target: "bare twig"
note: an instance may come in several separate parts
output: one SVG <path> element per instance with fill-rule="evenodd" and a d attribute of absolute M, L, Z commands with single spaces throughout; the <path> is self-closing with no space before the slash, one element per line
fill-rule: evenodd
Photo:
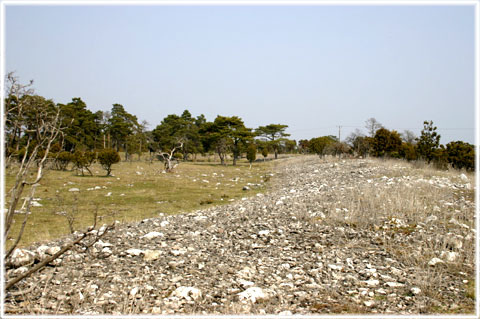
<path fill-rule="evenodd" d="M 72 249 L 75 245 L 80 244 L 82 240 L 88 237 L 95 228 L 91 226 L 86 230 L 75 240 L 61 248 L 58 252 L 51 256 L 46 258 L 26 272 L 13 279 L 6 283 L 5 290 L 7 290 L 20 281 L 25 278 L 36 272 L 58 258 L 66 252 Z M 110 224 L 112 225 L 107 226 L 101 234 L 97 234 L 89 245 L 88 248 L 92 245 L 105 235 L 109 230 L 114 229 L 115 223 Z"/>

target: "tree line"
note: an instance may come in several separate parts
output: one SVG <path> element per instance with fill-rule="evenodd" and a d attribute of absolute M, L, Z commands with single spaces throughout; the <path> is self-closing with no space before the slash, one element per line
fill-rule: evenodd
<path fill-rule="evenodd" d="M 196 159 L 198 154 L 217 154 L 222 164 L 226 164 L 227 155 L 231 156 L 233 165 L 237 164 L 237 159 L 249 149 L 254 148 L 266 156 L 271 153 L 277 158 L 280 152 L 296 152 L 296 141 L 288 139 L 289 134 L 285 132 L 289 125 L 271 124 L 255 128 L 248 128 L 240 117 L 219 115 L 212 121 L 208 121 L 203 114 L 194 117 L 187 109 L 181 115 L 173 114 L 168 115 L 152 130 L 147 129 L 149 124 L 145 121 L 139 121 L 138 117 L 128 112 L 122 104 L 113 104 L 111 110 L 93 112 L 88 109 L 86 103 L 79 97 L 74 98 L 67 104 L 57 103 L 36 94 L 30 88 L 31 84 L 23 86 L 17 83 L 17 90 L 13 84 L 5 99 L 5 154 L 8 159 L 16 158 L 20 161 L 31 156 L 42 157 L 45 151 L 45 146 L 39 147 L 34 155 L 33 150 L 40 144 L 35 132 L 43 128 L 37 121 L 49 122 L 52 116 L 56 116 L 59 133 L 51 143 L 48 156 L 55 159 L 55 168 L 64 169 L 72 161 L 78 169 L 89 171 L 88 167 L 96 159 L 95 155 L 107 150 L 111 150 L 124 152 L 125 160 L 131 160 L 134 155 L 140 157 L 143 152 L 150 152 L 152 158 L 157 157 L 169 163 L 173 157 L 185 160 Z M 113 163 L 117 161 L 114 156 L 107 156 Z"/>
<path fill-rule="evenodd" d="M 460 141 L 451 142 L 445 145 L 440 145 L 440 136 L 432 122 L 424 121 L 424 127 L 419 137 L 409 130 L 401 134 L 394 130 L 389 130 L 372 117 L 364 123 L 368 134 L 364 134 L 358 129 L 343 141 L 332 135 L 317 137 L 297 142 L 287 138 L 291 134 L 286 133 L 287 125 L 281 124 L 271 124 L 254 128 L 248 128 L 240 117 L 219 115 L 212 121 L 208 121 L 204 115 L 193 116 L 187 109 L 181 115 L 173 114 L 168 115 L 152 130 L 148 130 L 149 123 L 128 112 L 122 104 L 113 104 L 111 110 L 92 112 L 81 98 L 76 97 L 66 104 L 57 103 L 35 94 L 31 88 L 32 83 L 21 85 L 16 81 L 16 85 L 10 85 L 5 100 L 5 142 L 7 159 L 16 158 L 20 161 L 27 153 L 27 158 L 32 155 L 32 151 L 39 142 L 34 138 L 36 130 L 56 116 L 60 132 L 52 143 L 49 156 L 55 159 L 55 166 L 59 169 L 64 169 L 71 162 L 82 171 L 89 171 L 88 166 L 98 159 L 109 175 L 112 164 L 120 160 L 111 150 L 124 152 L 125 160 L 131 160 L 136 153 L 139 159 L 142 153 L 150 151 L 150 161 L 157 157 L 164 162 L 166 170 L 172 170 L 172 159 L 195 160 L 199 154 L 217 154 L 221 164 L 226 164 L 228 154 L 234 166 L 243 154 L 261 153 L 266 158 L 270 152 L 277 158 L 279 153 L 307 153 L 323 155 L 329 154 L 339 156 L 346 154 L 353 156 L 366 156 L 400 158 L 408 160 L 423 160 L 442 168 L 449 166 L 461 169 L 474 170 L 474 145 Z M 42 157 L 46 147 L 40 147 L 35 156 Z M 110 153 L 96 157 L 107 149 Z M 251 161 L 255 158 L 251 155 L 247 158 Z"/>
<path fill-rule="evenodd" d="M 470 171 L 475 170 L 475 150 L 474 145 L 461 141 L 452 141 L 445 145 L 440 144 L 440 136 L 437 131 L 437 127 L 433 125 L 433 121 L 424 121 L 420 137 L 416 137 L 414 133 L 408 130 L 401 134 L 394 130 L 385 129 L 375 118 L 371 118 L 366 121 L 365 126 L 368 132 L 368 136 L 364 134 L 358 129 L 347 137 L 344 142 L 340 142 L 336 136 L 325 136 L 299 141 L 299 151 L 303 153 L 311 153 L 318 154 L 322 156 L 328 154 L 339 156 L 343 154 L 366 157 L 366 156 L 396 158 L 404 159 L 408 161 L 420 160 L 428 163 L 432 163 L 436 168 L 445 169 L 450 166 L 457 169 L 464 169 Z"/>

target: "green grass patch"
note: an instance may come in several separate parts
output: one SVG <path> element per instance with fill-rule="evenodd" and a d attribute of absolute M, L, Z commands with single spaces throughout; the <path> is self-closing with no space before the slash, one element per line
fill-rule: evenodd
<path fill-rule="evenodd" d="M 163 163 L 156 161 L 152 163 L 143 161 L 131 162 L 122 162 L 113 166 L 112 177 L 105 177 L 105 171 L 97 164 L 92 165 L 91 170 L 95 176 L 80 176 L 74 171 L 64 171 L 48 170 L 33 196 L 42 207 L 32 207 L 24 234 L 19 246 L 26 246 L 34 242 L 56 239 L 69 233 L 69 228 L 66 215 L 74 216 L 74 228 L 79 230 L 92 224 L 94 211 L 98 211 L 102 224 L 117 220 L 124 222 L 138 221 L 147 218 L 157 217 L 160 213 L 167 214 L 175 214 L 197 210 L 215 205 L 226 204 L 238 198 L 250 196 L 266 191 L 267 183 L 264 178 L 275 169 L 276 161 L 255 163 L 250 170 L 247 160 L 239 160 L 235 166 L 209 162 L 181 162 L 173 173 L 163 173 Z M 15 166 L 6 170 L 6 202 L 8 202 L 8 192 L 14 181 Z M 25 215 L 17 214 L 10 238 L 15 238 Z M 255 185 L 250 185 L 250 190 L 245 191 L 241 189 L 250 183 Z M 71 192 L 71 188 L 78 188 L 79 192 Z M 22 196 L 28 196 L 26 190 Z"/>

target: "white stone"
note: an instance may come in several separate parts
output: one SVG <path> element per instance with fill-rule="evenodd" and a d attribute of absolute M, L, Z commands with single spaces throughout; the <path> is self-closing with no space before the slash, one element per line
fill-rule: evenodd
<path fill-rule="evenodd" d="M 113 245 L 113 244 L 106 242 L 101 241 L 103 240 L 98 240 L 100 241 L 96 242 L 94 246 L 97 246 L 102 248 L 107 247 L 112 247 Z"/>
<path fill-rule="evenodd" d="M 50 255 L 53 255 L 60 251 L 62 249 L 58 246 L 55 246 L 47 248 L 45 252 Z"/>
<path fill-rule="evenodd" d="M 34 261 L 34 254 L 30 251 L 24 249 L 20 249 L 16 248 L 13 252 L 10 258 L 12 263 L 15 267 L 18 267 L 28 265 L 33 263 Z"/>
<path fill-rule="evenodd" d="M 386 295 L 388 293 L 382 288 L 380 288 L 376 290 L 376 292 L 382 295 Z"/>
<path fill-rule="evenodd" d="M 196 300 L 202 297 L 202 292 L 198 289 L 194 287 L 188 287 L 182 286 L 178 288 L 172 293 L 172 296 L 175 296 L 179 298 L 183 298 L 189 301 L 194 300 Z"/>
<path fill-rule="evenodd" d="M 267 235 L 271 232 L 268 230 L 261 230 L 263 231 L 259 231 L 258 235 L 263 236 Z"/>
<path fill-rule="evenodd" d="M 250 287 L 254 285 L 254 282 L 245 280 L 241 280 L 240 279 L 239 284 L 245 288 L 246 287 Z"/>
<path fill-rule="evenodd" d="M 21 267 L 20 267 L 14 270 L 13 273 L 15 275 L 20 275 L 27 272 L 30 269 L 24 266 Z"/>
<path fill-rule="evenodd" d="M 67 191 L 72 192 L 79 192 L 80 191 L 79 188 L 71 188 Z"/>
<path fill-rule="evenodd" d="M 168 221 L 165 220 L 161 222 L 160 225 L 162 227 L 164 227 L 170 224 Z"/>
<path fill-rule="evenodd" d="M 137 293 L 139 289 L 138 287 L 133 287 L 135 288 L 131 289 L 130 294 L 130 296 L 134 297 Z"/>
<path fill-rule="evenodd" d="M 238 294 L 239 298 L 240 301 L 245 303 L 251 301 L 249 302 L 255 303 L 259 300 L 266 299 L 266 295 L 265 293 L 261 288 L 257 287 L 251 287 L 246 290 Z"/>
<path fill-rule="evenodd" d="M 161 251 L 157 250 L 146 250 L 144 253 L 144 260 L 147 261 L 151 261 L 155 260 L 159 258 L 161 254 Z"/>
<path fill-rule="evenodd" d="M 374 287 L 378 286 L 379 284 L 379 280 L 374 279 L 372 280 L 368 280 L 363 282 L 367 284 L 367 286 Z"/>
<path fill-rule="evenodd" d="M 164 236 L 164 234 L 159 232 L 151 232 L 143 236 L 141 236 L 141 238 L 152 239 Z"/>
<path fill-rule="evenodd" d="M 426 223 L 432 222 L 438 220 L 438 217 L 435 215 L 432 215 L 428 216 L 425 220 Z"/>
<path fill-rule="evenodd" d="M 40 258 L 41 259 L 45 258 L 46 256 L 46 250 L 50 248 L 51 247 L 44 245 L 40 245 L 42 246 L 38 247 L 36 251 L 38 255 Z"/>
<path fill-rule="evenodd" d="M 344 267 L 341 265 L 330 264 L 327 266 L 331 269 L 336 270 L 342 270 Z"/>
<path fill-rule="evenodd" d="M 366 300 L 368 301 L 364 301 L 364 305 L 367 307 L 373 307 L 375 304 L 376 303 L 372 300 Z"/>
<path fill-rule="evenodd" d="M 131 248 L 126 251 L 127 254 L 135 256 L 139 256 L 140 254 L 144 253 L 144 251 L 139 249 Z"/>
<path fill-rule="evenodd" d="M 175 256 L 177 256 L 185 254 L 186 252 L 186 251 L 182 249 L 180 250 L 171 250 L 170 253 Z"/>
<path fill-rule="evenodd" d="M 468 177 L 464 174 L 463 173 L 460 175 L 460 179 L 464 182 L 465 182 L 465 183 L 469 181 Z"/>
<path fill-rule="evenodd" d="M 385 285 L 389 287 L 402 287 L 406 285 L 396 282 L 386 282 Z"/>
<path fill-rule="evenodd" d="M 457 252 L 453 252 L 447 251 L 449 252 L 443 251 L 440 256 L 443 258 L 444 258 L 449 262 L 453 262 L 458 258 L 459 254 Z"/>
<path fill-rule="evenodd" d="M 413 287 L 409 290 L 413 293 L 411 294 L 417 295 L 421 293 L 421 289 L 417 287 Z"/>
<path fill-rule="evenodd" d="M 441 259 L 435 257 L 431 259 L 428 264 L 430 266 L 435 266 L 435 265 L 444 263 L 445 262 Z"/>

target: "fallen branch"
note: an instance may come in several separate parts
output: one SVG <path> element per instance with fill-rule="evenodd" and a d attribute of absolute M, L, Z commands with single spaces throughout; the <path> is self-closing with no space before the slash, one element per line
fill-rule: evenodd
<path fill-rule="evenodd" d="M 91 231 L 96 227 L 90 227 L 85 231 L 83 232 L 79 238 L 61 248 L 58 252 L 51 256 L 43 260 L 39 263 L 26 272 L 11 280 L 7 282 L 5 286 L 5 290 L 7 290 L 20 281 L 25 278 L 36 272 L 47 265 L 51 262 L 58 258 L 66 252 L 73 248 L 73 246 L 79 244 L 82 240 L 91 235 Z M 102 234 L 96 236 L 92 242 L 86 246 L 89 247 L 99 240 L 106 232 L 114 228 L 114 223 L 105 228 Z"/>

